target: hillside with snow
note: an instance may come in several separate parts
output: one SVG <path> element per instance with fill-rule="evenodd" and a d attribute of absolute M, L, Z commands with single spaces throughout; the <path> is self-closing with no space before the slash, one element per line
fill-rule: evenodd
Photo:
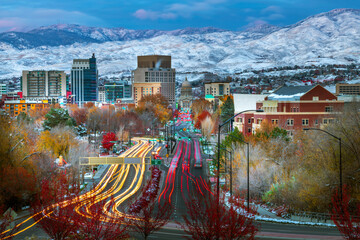
<path fill-rule="evenodd" d="M 46 69 L 57 69 L 69 72 L 74 58 L 89 58 L 94 52 L 97 58 L 100 76 L 116 76 L 129 75 L 131 70 L 136 68 L 136 59 L 137 55 L 158 54 L 172 55 L 172 65 L 178 72 L 195 74 L 205 72 L 213 72 L 221 74 L 232 74 L 241 72 L 246 69 L 259 69 L 292 65 L 311 65 L 360 63 L 360 10 L 350 9 L 337 9 L 332 11 L 312 16 L 297 23 L 283 28 L 266 25 L 253 28 L 240 32 L 228 31 L 212 28 L 204 28 L 196 29 L 190 28 L 172 31 L 144 30 L 130 30 L 119 28 L 96 28 L 74 25 L 56 25 L 35 29 L 26 33 L 9 32 L 0 34 L 0 79 L 20 76 L 22 70 Z"/>

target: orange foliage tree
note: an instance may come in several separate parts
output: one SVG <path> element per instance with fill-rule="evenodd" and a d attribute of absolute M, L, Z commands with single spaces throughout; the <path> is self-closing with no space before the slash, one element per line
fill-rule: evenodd
<path fill-rule="evenodd" d="M 201 123 L 208 117 L 212 118 L 211 117 L 211 114 L 207 111 L 205 110 L 200 113 L 202 114 L 200 114 L 196 117 L 196 121 L 194 127 L 198 129 L 201 129 Z"/>

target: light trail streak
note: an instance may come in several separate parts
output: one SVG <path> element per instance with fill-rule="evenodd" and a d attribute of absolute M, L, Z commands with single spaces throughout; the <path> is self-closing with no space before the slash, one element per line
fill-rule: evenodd
<path fill-rule="evenodd" d="M 43 213 L 61 205 L 64 207 L 68 206 L 77 202 L 82 201 L 87 198 L 89 198 L 93 195 L 97 193 L 102 191 L 106 186 L 111 178 L 109 177 L 113 175 L 115 170 L 117 169 L 118 165 L 111 165 L 107 172 L 97 185 L 96 184 L 95 188 L 86 193 L 83 194 L 78 197 L 72 199 L 66 200 L 60 203 L 57 203 L 47 207 L 43 210 L 39 212 L 32 215 L 20 223 L 15 226 L 16 228 L 21 226 L 23 225 L 38 215 L 42 213 L 44 214 L 44 216 L 30 225 L 22 229 L 11 235 L 4 238 L 2 239 L 6 239 L 12 237 L 13 237 L 29 229 L 34 226 L 43 219 L 51 214 L 54 211 L 51 211 L 46 214 Z M 130 153 L 135 151 L 141 146 L 140 142 L 137 142 L 136 145 L 125 152 L 121 155 L 119 156 L 125 156 Z M 10 231 L 12 229 L 9 229 L 1 233 L 3 234 Z"/>

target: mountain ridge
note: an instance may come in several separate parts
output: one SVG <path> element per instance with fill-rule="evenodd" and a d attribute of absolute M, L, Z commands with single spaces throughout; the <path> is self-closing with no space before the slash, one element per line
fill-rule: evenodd
<path fill-rule="evenodd" d="M 338 9 L 325 13 L 321 13 L 307 18 L 292 25 L 279 28 L 268 25 L 256 26 L 252 29 L 245 31 L 229 31 L 221 29 L 207 28 L 202 29 L 203 33 L 199 33 L 197 29 L 176 30 L 170 34 L 150 30 L 140 39 L 130 35 L 135 39 L 119 41 L 106 41 L 101 38 L 102 32 L 80 26 L 82 32 L 88 33 L 81 36 L 81 41 L 66 45 L 57 45 L 56 39 L 49 45 L 44 45 L 45 40 L 36 39 L 36 30 L 29 33 L 33 41 L 37 41 L 37 47 L 30 48 L 26 39 L 18 38 L 17 34 L 10 32 L 4 35 L 11 40 L 17 41 L 18 47 L 0 39 L 0 61 L 4 64 L 0 65 L 0 78 L 16 76 L 21 76 L 21 70 L 42 69 L 56 69 L 69 71 L 73 58 L 89 58 L 95 52 L 98 60 L 100 74 L 104 76 L 129 75 L 131 69 L 136 69 L 136 55 L 161 54 L 172 55 L 173 65 L 179 72 L 217 72 L 227 74 L 233 74 L 248 69 L 260 69 L 281 66 L 296 65 L 351 64 L 360 64 L 360 10 L 354 9 Z M 64 39 L 70 43 L 80 35 L 72 32 L 59 31 L 57 38 Z M 54 34 L 55 30 L 44 26 L 41 31 L 45 34 Z M 110 37 L 113 32 L 109 32 L 106 36 Z M 120 36 L 121 30 L 115 37 Z M 67 27 L 57 25 L 57 27 Z"/>

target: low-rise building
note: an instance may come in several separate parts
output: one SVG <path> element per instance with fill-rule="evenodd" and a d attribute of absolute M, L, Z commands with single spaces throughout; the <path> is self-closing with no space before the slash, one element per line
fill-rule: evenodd
<path fill-rule="evenodd" d="M 318 128 L 325 124 L 333 122 L 335 118 L 335 115 L 342 111 L 344 106 L 344 102 L 338 100 L 336 96 L 321 86 L 317 85 L 315 86 L 285 86 L 281 87 L 268 96 L 262 101 L 258 101 L 256 104 L 256 109 L 261 109 L 265 112 L 250 112 L 241 114 L 235 118 L 235 122 L 239 129 L 246 134 L 254 133 L 260 126 L 261 122 L 265 120 L 282 128 L 285 129 L 292 135 L 294 131 L 309 127 L 316 127 Z"/>
<path fill-rule="evenodd" d="M 28 111 L 33 110 L 40 110 L 46 108 L 50 106 L 49 102 L 46 100 L 40 101 L 42 100 L 6 100 L 4 103 L 4 107 L 6 114 L 7 112 L 10 116 L 14 117 L 18 116 L 21 112 L 28 113 Z"/>

